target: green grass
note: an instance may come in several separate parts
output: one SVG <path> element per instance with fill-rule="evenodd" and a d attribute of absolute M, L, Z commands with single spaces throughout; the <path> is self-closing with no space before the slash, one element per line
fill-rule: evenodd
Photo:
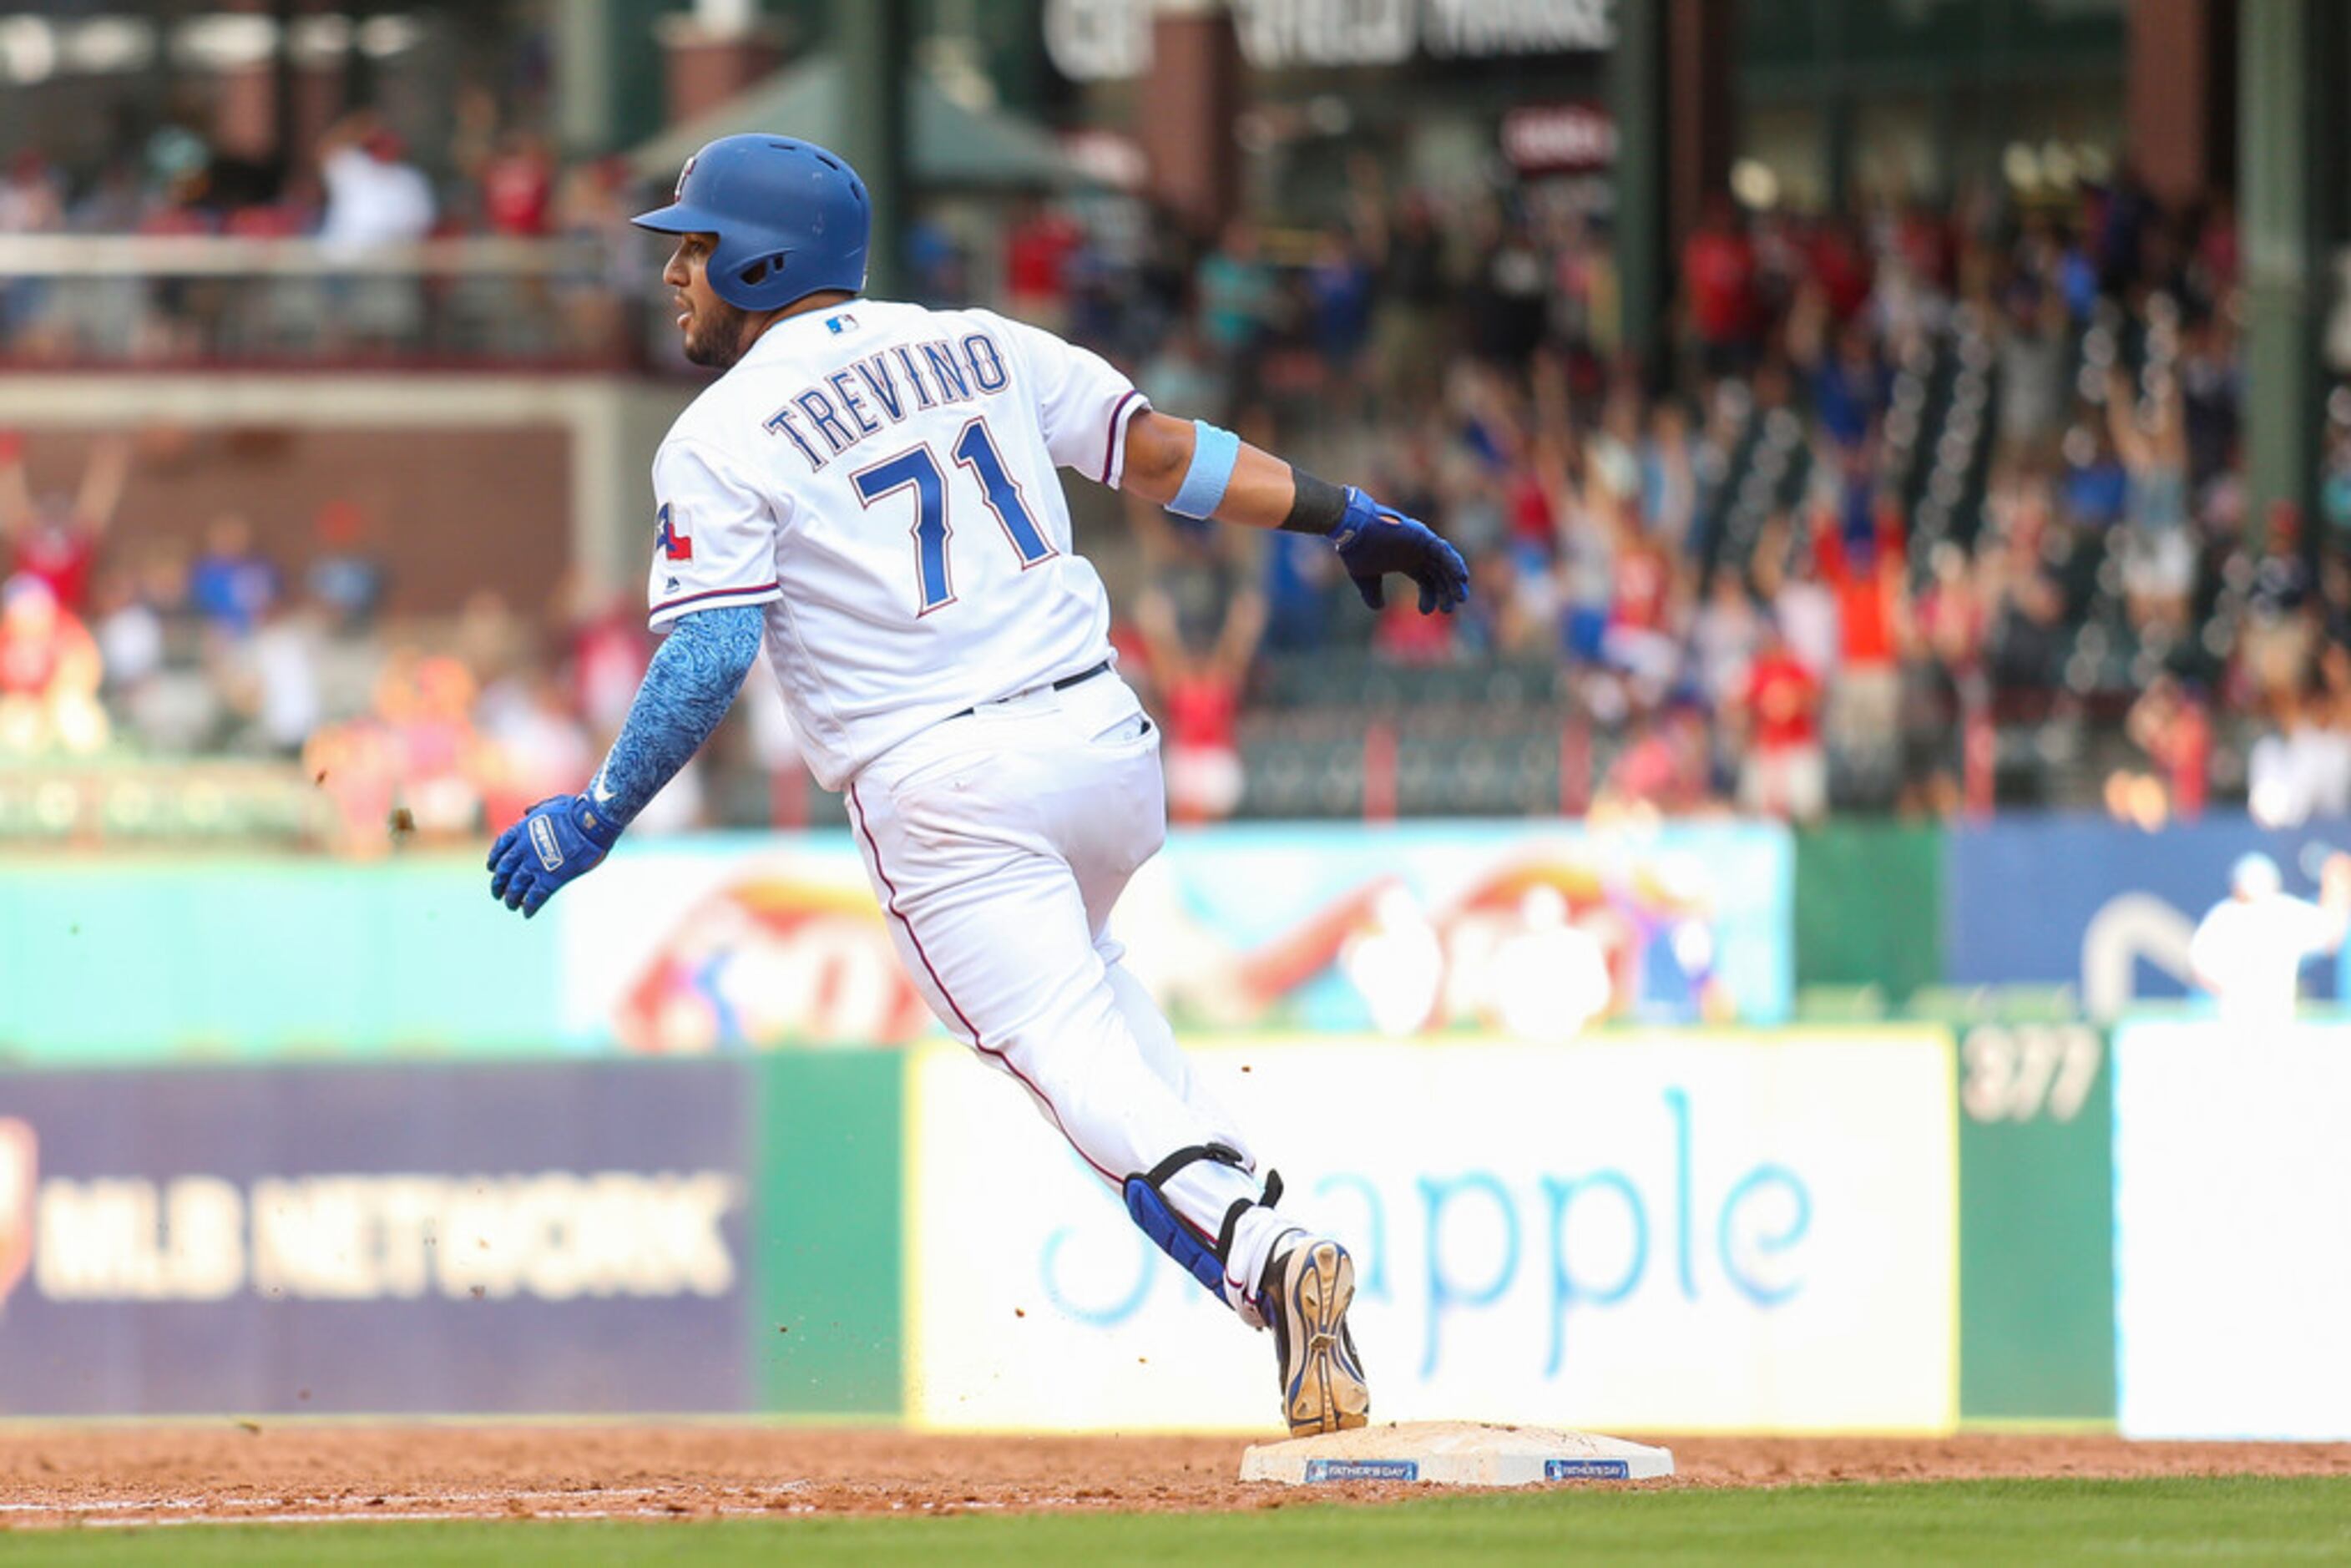
<path fill-rule="evenodd" d="M 1639 1560 L 1645 1563 L 2343 1562 L 2351 1559 L 2351 1479 L 2221 1478 L 2114 1482 L 2060 1480 L 1802 1487 L 1774 1490 L 1559 1492 L 1448 1498 L 1373 1509 L 1316 1504 L 1225 1515 L 1035 1515 L 626 1523 L 607 1521 L 180 1526 L 158 1529 L 23 1533 L 0 1537 L 0 1559 L 11 1564 L 160 1564 L 258 1568 L 272 1564 L 436 1565 L 548 1562 L 576 1568 L 609 1564 L 953 1564 L 1145 1563 L 1193 1568 L 1205 1562 L 1333 1563 L 1354 1568 L 1448 1561 L 1496 1564 Z"/>

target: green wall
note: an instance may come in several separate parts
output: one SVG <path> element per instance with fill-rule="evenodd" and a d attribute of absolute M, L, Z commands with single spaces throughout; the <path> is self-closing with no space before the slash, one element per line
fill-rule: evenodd
<path fill-rule="evenodd" d="M 2109 1424 L 2116 1416 L 2111 1074 L 2103 1031 L 2089 1024 L 1969 1026 L 1959 1036 L 1961 1322 L 1961 1412 L 1969 1422 L 2068 1421 Z"/>
<path fill-rule="evenodd" d="M 758 1235 L 753 1239 L 761 1280 L 750 1353 L 762 1407 L 798 1414 L 896 1418 L 904 1404 L 902 1115 L 905 1057 L 896 1050 L 766 1055 L 758 1061 Z"/>
<path fill-rule="evenodd" d="M 1797 835 L 1794 899 L 1794 957 L 1797 986 L 1876 986 L 1896 1004 L 1922 986 L 1940 983 L 1944 974 L 1943 885 L 1946 835 L 1936 826 L 1857 821 L 1832 822 Z"/>

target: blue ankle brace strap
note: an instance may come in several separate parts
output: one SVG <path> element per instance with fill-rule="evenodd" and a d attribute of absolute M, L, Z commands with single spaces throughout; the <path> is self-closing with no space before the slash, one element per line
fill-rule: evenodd
<path fill-rule="evenodd" d="M 1129 1176 L 1122 1186 L 1124 1202 L 1131 1218 L 1148 1238 L 1211 1292 L 1222 1296 L 1230 1248 L 1240 1217 L 1252 1206 L 1272 1207 L 1280 1198 L 1283 1186 L 1278 1173 L 1268 1172 L 1261 1200 L 1237 1199 L 1228 1209 L 1214 1244 L 1209 1243 L 1171 1209 L 1164 1192 L 1165 1182 L 1189 1165 L 1203 1160 L 1245 1170 L 1244 1157 L 1228 1146 L 1214 1143 L 1183 1148 L 1158 1163 L 1150 1173 Z"/>

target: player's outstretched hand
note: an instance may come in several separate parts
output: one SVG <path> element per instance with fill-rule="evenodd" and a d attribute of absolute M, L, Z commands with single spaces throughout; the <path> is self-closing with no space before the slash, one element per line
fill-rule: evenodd
<path fill-rule="evenodd" d="M 1394 571 L 1410 578 L 1419 589 L 1419 612 L 1453 612 L 1468 596 L 1468 570 L 1460 553 L 1426 525 L 1380 503 L 1357 487 L 1348 487 L 1346 513 L 1330 538 L 1367 607 L 1376 610 L 1384 607 L 1384 574 Z"/>
<path fill-rule="evenodd" d="M 585 796 L 550 798 L 535 805 L 495 841 L 488 858 L 492 896 L 529 918 L 564 884 L 599 865 L 619 835 L 620 828 L 596 810 Z"/>

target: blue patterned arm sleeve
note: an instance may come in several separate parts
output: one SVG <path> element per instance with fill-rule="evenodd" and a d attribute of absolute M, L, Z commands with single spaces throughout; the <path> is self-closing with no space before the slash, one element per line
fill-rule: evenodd
<path fill-rule="evenodd" d="M 692 758 L 725 717 L 759 651 L 765 620 L 762 606 L 723 606 L 689 612 L 679 618 L 653 658 L 622 731 L 590 789 L 590 800 L 614 822 L 625 826 Z"/>

